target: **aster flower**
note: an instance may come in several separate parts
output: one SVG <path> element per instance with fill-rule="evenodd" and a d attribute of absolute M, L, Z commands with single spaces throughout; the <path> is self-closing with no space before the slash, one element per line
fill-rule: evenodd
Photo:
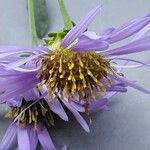
<path fill-rule="evenodd" d="M 42 147 L 42 149 L 52 150 L 56 149 L 53 143 L 49 134 L 49 128 L 54 125 L 54 117 L 56 117 L 55 113 L 56 114 L 64 120 L 67 121 L 68 117 L 60 103 L 58 101 L 52 102 L 48 102 L 43 98 L 46 93 L 43 93 L 40 97 L 40 93 L 36 90 L 38 89 L 32 89 L 21 96 L 10 100 L 6 103 L 10 106 L 11 110 L 4 116 L 11 120 L 11 123 L 5 134 L 5 135 L 2 140 L 0 146 L 0 150 L 5 150 L 10 149 L 12 144 L 16 137 L 17 136 L 18 145 L 18 149 L 21 150 L 25 149 L 26 150 L 35 150 L 39 142 Z M 77 113 L 75 108 L 72 108 L 72 107 L 77 105 L 73 104 L 69 107 L 76 113 Z M 66 145 L 62 146 L 62 150 L 66 150 Z M 78 117 L 78 113 L 76 116 Z"/>
<path fill-rule="evenodd" d="M 92 97 L 93 99 L 98 95 L 104 95 L 108 88 L 112 86 L 112 82 L 121 81 L 130 86 L 135 87 L 135 83 L 129 81 L 125 78 L 118 75 L 114 64 L 112 65 L 112 61 L 119 60 L 124 60 L 120 56 L 149 50 L 150 46 L 150 37 L 148 36 L 141 38 L 121 47 L 113 49 L 109 48 L 112 44 L 128 37 L 136 33 L 144 27 L 150 22 L 150 16 L 148 15 L 141 17 L 130 22 L 116 29 L 112 28 L 108 29 L 100 36 L 93 32 L 87 31 L 86 30 L 88 26 L 102 7 L 98 6 L 89 12 L 87 16 L 65 35 L 65 31 L 54 34 L 49 34 L 50 38 L 47 41 L 45 45 L 29 51 L 25 50 L 23 51 L 19 48 L 14 50 L 14 53 L 12 48 L 10 53 L 8 48 L 7 52 L 1 53 L 1 63 L 7 70 L 14 71 L 14 70 L 22 72 L 27 79 L 31 79 L 30 75 L 33 77 L 32 82 L 38 80 L 40 84 L 45 84 L 46 87 L 49 94 L 49 98 L 54 99 L 58 97 L 63 100 L 70 101 L 77 99 L 77 101 L 89 102 Z M 18 55 L 18 60 L 15 55 L 16 61 L 11 61 L 14 55 L 27 52 L 30 53 L 29 57 L 23 58 L 21 59 Z M 35 65 L 34 66 L 33 70 L 28 69 L 24 64 L 29 62 Z M 1 99 L 8 97 L 7 90 L 1 95 Z M 141 88 L 143 92 L 149 93 L 149 91 Z M 23 88 L 28 87 L 24 83 Z M 9 62 L 2 62 L 7 60 L 7 58 Z M 37 81 L 33 84 L 37 85 Z M 142 62 L 135 61 L 137 62 L 142 64 Z M 23 74 L 21 77 L 23 78 Z M 19 94 L 21 94 L 19 90 Z"/>
<path fill-rule="evenodd" d="M 126 62 L 134 62 L 139 64 L 132 67 L 134 68 L 144 66 L 149 67 L 149 62 L 146 63 L 131 59 L 126 59 L 119 56 L 150 50 L 150 36 L 143 36 L 123 46 L 111 50 L 111 45 L 117 42 L 127 38 L 139 32 L 146 27 L 150 22 L 150 15 L 146 15 L 129 22 L 118 28 L 108 28 L 106 31 L 99 35 L 86 29 L 93 20 L 97 13 L 102 9 L 99 5 L 93 9 L 76 25 L 70 30 L 64 30 L 57 33 L 50 33 L 48 39 L 46 39 L 46 43 L 36 48 L 9 46 L 0 46 L 0 77 L 4 79 L 0 83 L 2 93 L 0 96 L 1 103 L 11 103 L 14 101 L 20 104 L 19 111 L 17 121 L 23 118 L 22 110 L 26 114 L 21 108 L 26 104 L 29 111 L 33 107 L 28 107 L 28 99 L 32 99 L 30 94 L 27 93 L 36 88 L 49 106 L 48 109 L 49 112 L 53 111 L 55 113 L 61 118 L 67 122 L 68 118 L 64 110 L 65 107 L 70 110 L 81 125 L 89 133 L 89 128 L 87 124 L 79 113 L 80 112 L 85 112 L 88 114 L 90 110 L 101 108 L 106 108 L 107 103 L 109 102 L 109 98 L 119 92 L 126 92 L 128 86 L 132 87 L 145 93 L 150 94 L 150 91 L 141 86 L 134 81 L 129 80 L 120 72 L 120 68 L 131 67 L 127 65 L 122 66 L 114 63 L 117 60 L 122 60 Z M 25 130 L 29 137 L 30 132 L 33 132 L 30 126 L 24 129 L 20 128 L 20 126 L 13 125 L 10 127 L 12 132 L 17 129 L 22 135 L 21 130 Z M 38 101 L 34 106 L 35 108 L 42 101 Z M 10 115 L 12 119 L 16 120 L 14 115 Z M 37 131 L 35 135 L 39 135 Z M 44 132 L 47 132 L 44 127 Z M 39 136 L 38 137 L 38 138 L 41 143 Z"/>

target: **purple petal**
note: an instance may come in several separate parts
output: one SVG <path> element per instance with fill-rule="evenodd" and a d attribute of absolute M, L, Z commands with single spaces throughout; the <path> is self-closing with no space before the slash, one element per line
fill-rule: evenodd
<path fill-rule="evenodd" d="M 79 103 L 75 102 L 71 102 L 70 105 L 79 112 L 85 112 L 85 108 L 83 107 L 84 106 Z"/>
<path fill-rule="evenodd" d="M 18 97 L 10 99 L 7 100 L 6 104 L 11 107 L 20 107 L 21 106 L 23 97 L 19 96 Z"/>
<path fill-rule="evenodd" d="M 37 58 L 41 55 L 43 54 L 38 54 L 36 55 L 30 56 L 26 58 L 13 62 L 7 65 L 6 66 L 7 69 L 13 69 L 14 68 L 22 65 L 25 64 L 25 63 Z"/>
<path fill-rule="evenodd" d="M 112 27 L 111 28 L 107 28 L 102 34 L 99 35 L 104 39 L 107 39 L 110 34 L 116 29 Z"/>
<path fill-rule="evenodd" d="M 133 39 L 134 41 L 139 39 L 145 36 L 150 30 L 150 23 L 141 30 L 137 33 Z"/>
<path fill-rule="evenodd" d="M 30 142 L 31 150 L 36 150 L 37 145 L 38 143 L 37 132 L 31 128 L 30 131 L 30 136 L 29 134 L 30 138 Z"/>
<path fill-rule="evenodd" d="M 107 40 L 109 43 L 113 43 L 119 41 L 128 37 L 134 34 L 140 30 L 147 25 L 150 21 L 150 16 L 148 15 L 143 17 L 142 17 L 128 23 L 117 29 L 112 32 Z"/>
<path fill-rule="evenodd" d="M 127 92 L 127 89 L 125 87 L 119 86 L 111 86 L 111 87 L 107 89 L 107 91 L 116 92 Z"/>
<path fill-rule="evenodd" d="M 18 141 L 18 146 L 19 150 L 31 150 L 30 143 L 29 135 L 27 129 L 28 128 L 22 128 L 21 125 L 18 129 L 17 133 Z"/>
<path fill-rule="evenodd" d="M 32 90 L 29 90 L 23 94 L 23 96 L 27 101 L 31 101 L 35 100 L 39 97 L 40 97 L 38 92 L 34 89 L 30 89 Z"/>
<path fill-rule="evenodd" d="M 75 27 L 71 30 L 69 32 L 65 37 L 62 42 L 61 45 L 61 46 L 65 48 L 70 45 L 73 41 L 85 31 L 89 25 L 93 20 L 97 14 L 101 9 L 101 8 L 102 7 L 98 6 L 96 7 L 89 12 Z"/>
<path fill-rule="evenodd" d="M 126 84 L 126 85 L 138 90 L 144 93 L 149 94 L 150 94 L 150 90 L 145 89 L 144 87 L 138 84 L 133 81 L 131 81 L 125 78 L 117 77 L 113 77 L 118 81 L 120 81 Z"/>
<path fill-rule="evenodd" d="M 65 121 L 68 121 L 68 117 L 62 106 L 58 100 L 57 99 L 53 99 L 55 100 L 47 101 L 51 110 L 55 113 L 61 118 Z"/>
<path fill-rule="evenodd" d="M 15 124 L 11 124 L 8 128 L 0 144 L 0 150 L 9 150 L 10 147 L 16 136 L 17 130 L 17 128 Z"/>
<path fill-rule="evenodd" d="M 144 62 L 132 59 L 126 58 L 120 58 L 118 57 L 113 59 L 117 60 L 121 60 L 125 61 L 123 60 L 130 62 L 134 62 L 140 64 L 139 66 L 143 66 L 150 67 L 149 62 L 150 64 L 150 60 L 146 62 Z M 122 65 L 126 68 L 128 68 L 128 66 L 124 65 Z M 137 67 L 138 67 L 138 66 L 137 65 Z"/>
<path fill-rule="evenodd" d="M 92 39 L 84 35 L 84 36 L 79 37 L 78 42 L 79 43 L 77 43 L 71 48 L 75 51 L 85 51 L 96 50 L 94 51 L 100 50 L 104 50 L 108 49 L 109 45 L 108 42 L 107 42 L 100 38 L 98 39 Z"/>
<path fill-rule="evenodd" d="M 42 147 L 42 149 L 47 150 L 56 150 L 55 146 L 54 146 L 50 136 L 46 128 L 44 126 L 43 129 L 39 131 L 38 131 L 37 135 L 38 133 L 38 138 L 40 143 Z"/>
<path fill-rule="evenodd" d="M 146 37 L 145 37 L 141 39 L 140 39 L 129 44 L 115 49 L 110 50 L 103 52 L 107 55 L 114 55 L 112 56 L 117 55 L 123 55 L 127 54 L 136 53 L 144 51 L 146 51 L 150 50 L 150 36 Z"/>
<path fill-rule="evenodd" d="M 64 100 L 62 101 L 68 109 L 72 112 L 76 119 L 86 132 L 90 132 L 89 127 L 86 122 L 83 118 L 78 112 L 78 111 L 71 106 L 67 101 Z"/>
<path fill-rule="evenodd" d="M 13 68 L 13 70 L 21 72 L 28 72 L 26 73 L 33 72 L 37 71 L 41 68 L 39 67 L 32 69 L 26 69 L 18 67 L 14 67 L 16 68 Z"/>
<path fill-rule="evenodd" d="M 94 32 L 88 31 L 84 32 L 79 38 L 80 39 L 84 38 L 83 39 L 85 38 L 86 41 L 87 37 L 89 39 L 97 40 L 101 38 L 101 37 Z"/>
<path fill-rule="evenodd" d="M 0 53 L 0 59 L 7 57 L 11 55 L 13 55 L 21 53 L 25 53 L 27 51 L 18 51 L 20 52 L 16 51 L 18 52 L 10 52 Z"/>
<path fill-rule="evenodd" d="M 16 87 L 17 88 L 12 88 L 5 92 L 4 94 L 0 95 L 0 99 L 4 99 L 3 100 L 15 97 L 18 95 L 20 95 L 36 86 L 37 82 L 38 83 L 37 79 L 35 79 L 31 78 L 31 79 L 24 81 L 21 82 L 15 85 Z"/>
<path fill-rule="evenodd" d="M 100 109 L 106 105 L 107 105 L 108 101 L 108 99 L 106 98 L 102 98 L 104 99 L 96 100 L 95 100 L 91 102 L 89 110 L 92 111 L 96 111 Z"/>

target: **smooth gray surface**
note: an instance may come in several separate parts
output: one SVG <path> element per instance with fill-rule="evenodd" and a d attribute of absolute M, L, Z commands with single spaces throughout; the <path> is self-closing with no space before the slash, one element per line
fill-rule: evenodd
<path fill-rule="evenodd" d="M 90 134 L 85 133 L 74 119 L 71 119 L 69 123 L 66 123 L 62 121 L 56 121 L 56 125 L 51 131 L 51 137 L 53 137 L 54 143 L 59 147 L 66 143 L 69 147 L 70 150 L 150 150 L 150 96 L 129 88 L 128 93 L 122 94 L 115 96 L 110 104 L 110 111 L 100 111 L 96 113 L 91 115 L 93 122 L 91 126 L 90 125 L 91 130 Z M 112 26 L 118 26 L 127 21 L 136 17 L 141 16 L 150 12 L 150 0 L 101 0 L 103 1 L 95 0 L 66 0 L 66 4 L 71 16 L 75 21 L 79 21 L 89 10 L 98 4 L 103 4 L 103 10 L 100 15 L 98 15 L 96 20 L 91 24 L 90 29 L 95 31 L 99 33 L 100 32 L 107 27 Z M 26 0 L 0 0 L 0 44 L 2 45 L 6 44 L 21 45 L 31 45 L 30 36 L 28 27 L 28 23 L 26 7 Z M 47 0 L 49 11 L 49 15 L 51 24 L 49 31 L 56 31 L 63 27 L 63 23 L 58 8 L 57 0 Z M 143 69 L 129 70 L 125 71 L 128 77 L 134 80 L 136 79 L 147 88 L 150 88 L 150 70 L 147 68 L 141 68 Z M 1 119 L 0 122 L 0 137 L 2 137 L 9 123 L 5 120 Z M 148 60 L 150 57 L 150 52 L 136 55 L 131 56 L 140 60 Z"/>

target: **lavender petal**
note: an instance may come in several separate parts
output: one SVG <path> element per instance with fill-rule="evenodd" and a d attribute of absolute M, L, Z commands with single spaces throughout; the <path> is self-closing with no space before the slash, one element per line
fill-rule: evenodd
<path fill-rule="evenodd" d="M 27 62 L 37 58 L 41 55 L 43 54 L 38 54 L 36 55 L 30 56 L 26 58 L 13 62 L 7 65 L 6 66 L 7 69 L 12 69 L 16 67 L 20 66 L 26 63 Z"/>
<path fill-rule="evenodd" d="M 125 78 L 118 77 L 114 78 L 118 81 L 120 81 L 124 83 L 128 86 L 138 90 L 146 94 L 150 94 L 150 90 L 145 89 L 144 87 L 138 84 L 133 81 L 131 81 Z"/>
<path fill-rule="evenodd" d="M 19 150 L 31 150 L 30 143 L 29 134 L 27 130 L 27 128 L 22 128 L 21 126 L 19 127 L 18 128 L 17 132 L 18 146 Z M 33 142 L 32 144 L 34 144 Z"/>
<path fill-rule="evenodd" d="M 128 37 L 134 34 L 140 30 L 144 27 L 149 23 L 150 23 L 150 15 L 148 15 L 143 17 L 142 17 L 128 23 L 117 29 L 112 32 L 112 34 L 110 34 L 108 39 L 106 40 L 110 43 L 113 43 L 119 41 Z"/>
<path fill-rule="evenodd" d="M 62 101 L 68 109 L 72 112 L 76 119 L 86 132 L 90 132 L 89 127 L 86 122 L 83 118 L 78 112 L 78 111 L 71 106 L 67 101 L 64 100 Z"/>
<path fill-rule="evenodd" d="M 65 37 L 62 42 L 61 45 L 61 46 L 65 48 L 70 45 L 73 41 L 85 31 L 90 23 L 92 22 L 96 15 L 101 9 L 101 8 L 102 7 L 98 6 L 96 7 L 89 12 L 75 27 L 71 30 L 70 31 Z"/>
<path fill-rule="evenodd" d="M 10 147 L 16 136 L 17 130 L 17 128 L 15 124 L 11 124 L 8 128 L 0 144 L 0 150 L 9 150 Z"/>
<path fill-rule="evenodd" d="M 109 55 L 113 55 L 114 57 L 114 55 L 118 56 L 119 55 L 123 55 L 127 54 L 136 53 L 144 51 L 146 51 L 150 50 L 150 36 L 146 36 L 148 37 L 145 37 L 141 39 L 135 41 L 129 44 L 115 49 L 109 50 L 104 52 L 104 54 Z"/>
<path fill-rule="evenodd" d="M 48 104 L 51 110 L 55 113 L 61 118 L 65 121 L 68 121 L 68 117 L 65 111 L 60 103 L 57 99 L 55 99 L 51 101 L 48 101 Z"/>
<path fill-rule="evenodd" d="M 36 149 L 38 142 L 37 133 L 38 132 L 34 131 L 31 127 L 29 135 L 30 139 L 30 142 L 31 150 L 36 150 Z"/>
<path fill-rule="evenodd" d="M 37 135 L 38 133 L 38 138 L 40 143 L 42 147 L 42 149 L 47 150 L 56 150 L 55 146 L 54 146 L 50 136 L 46 128 L 44 126 L 43 129 L 39 131 L 38 131 Z"/>
<path fill-rule="evenodd" d="M 101 50 L 100 51 L 108 49 L 109 45 L 108 42 L 107 42 L 100 38 L 98 39 L 92 39 L 88 37 L 85 36 L 80 38 L 79 36 L 78 43 L 77 43 L 71 48 L 75 51 L 89 51 L 93 50 L 97 51 Z"/>

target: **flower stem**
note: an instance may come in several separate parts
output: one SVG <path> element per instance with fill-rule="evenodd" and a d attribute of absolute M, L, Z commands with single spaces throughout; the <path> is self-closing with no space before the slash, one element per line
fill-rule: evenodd
<path fill-rule="evenodd" d="M 38 39 L 36 29 L 35 23 L 34 8 L 33 0 L 28 0 L 28 14 L 29 20 L 30 32 L 32 39 L 32 43 L 35 47 L 38 43 Z"/>
<path fill-rule="evenodd" d="M 65 28 L 65 29 L 70 30 L 73 26 L 72 20 L 70 18 L 66 9 L 64 2 L 64 0 L 58 0 L 61 12 L 61 13 L 63 17 Z"/>

